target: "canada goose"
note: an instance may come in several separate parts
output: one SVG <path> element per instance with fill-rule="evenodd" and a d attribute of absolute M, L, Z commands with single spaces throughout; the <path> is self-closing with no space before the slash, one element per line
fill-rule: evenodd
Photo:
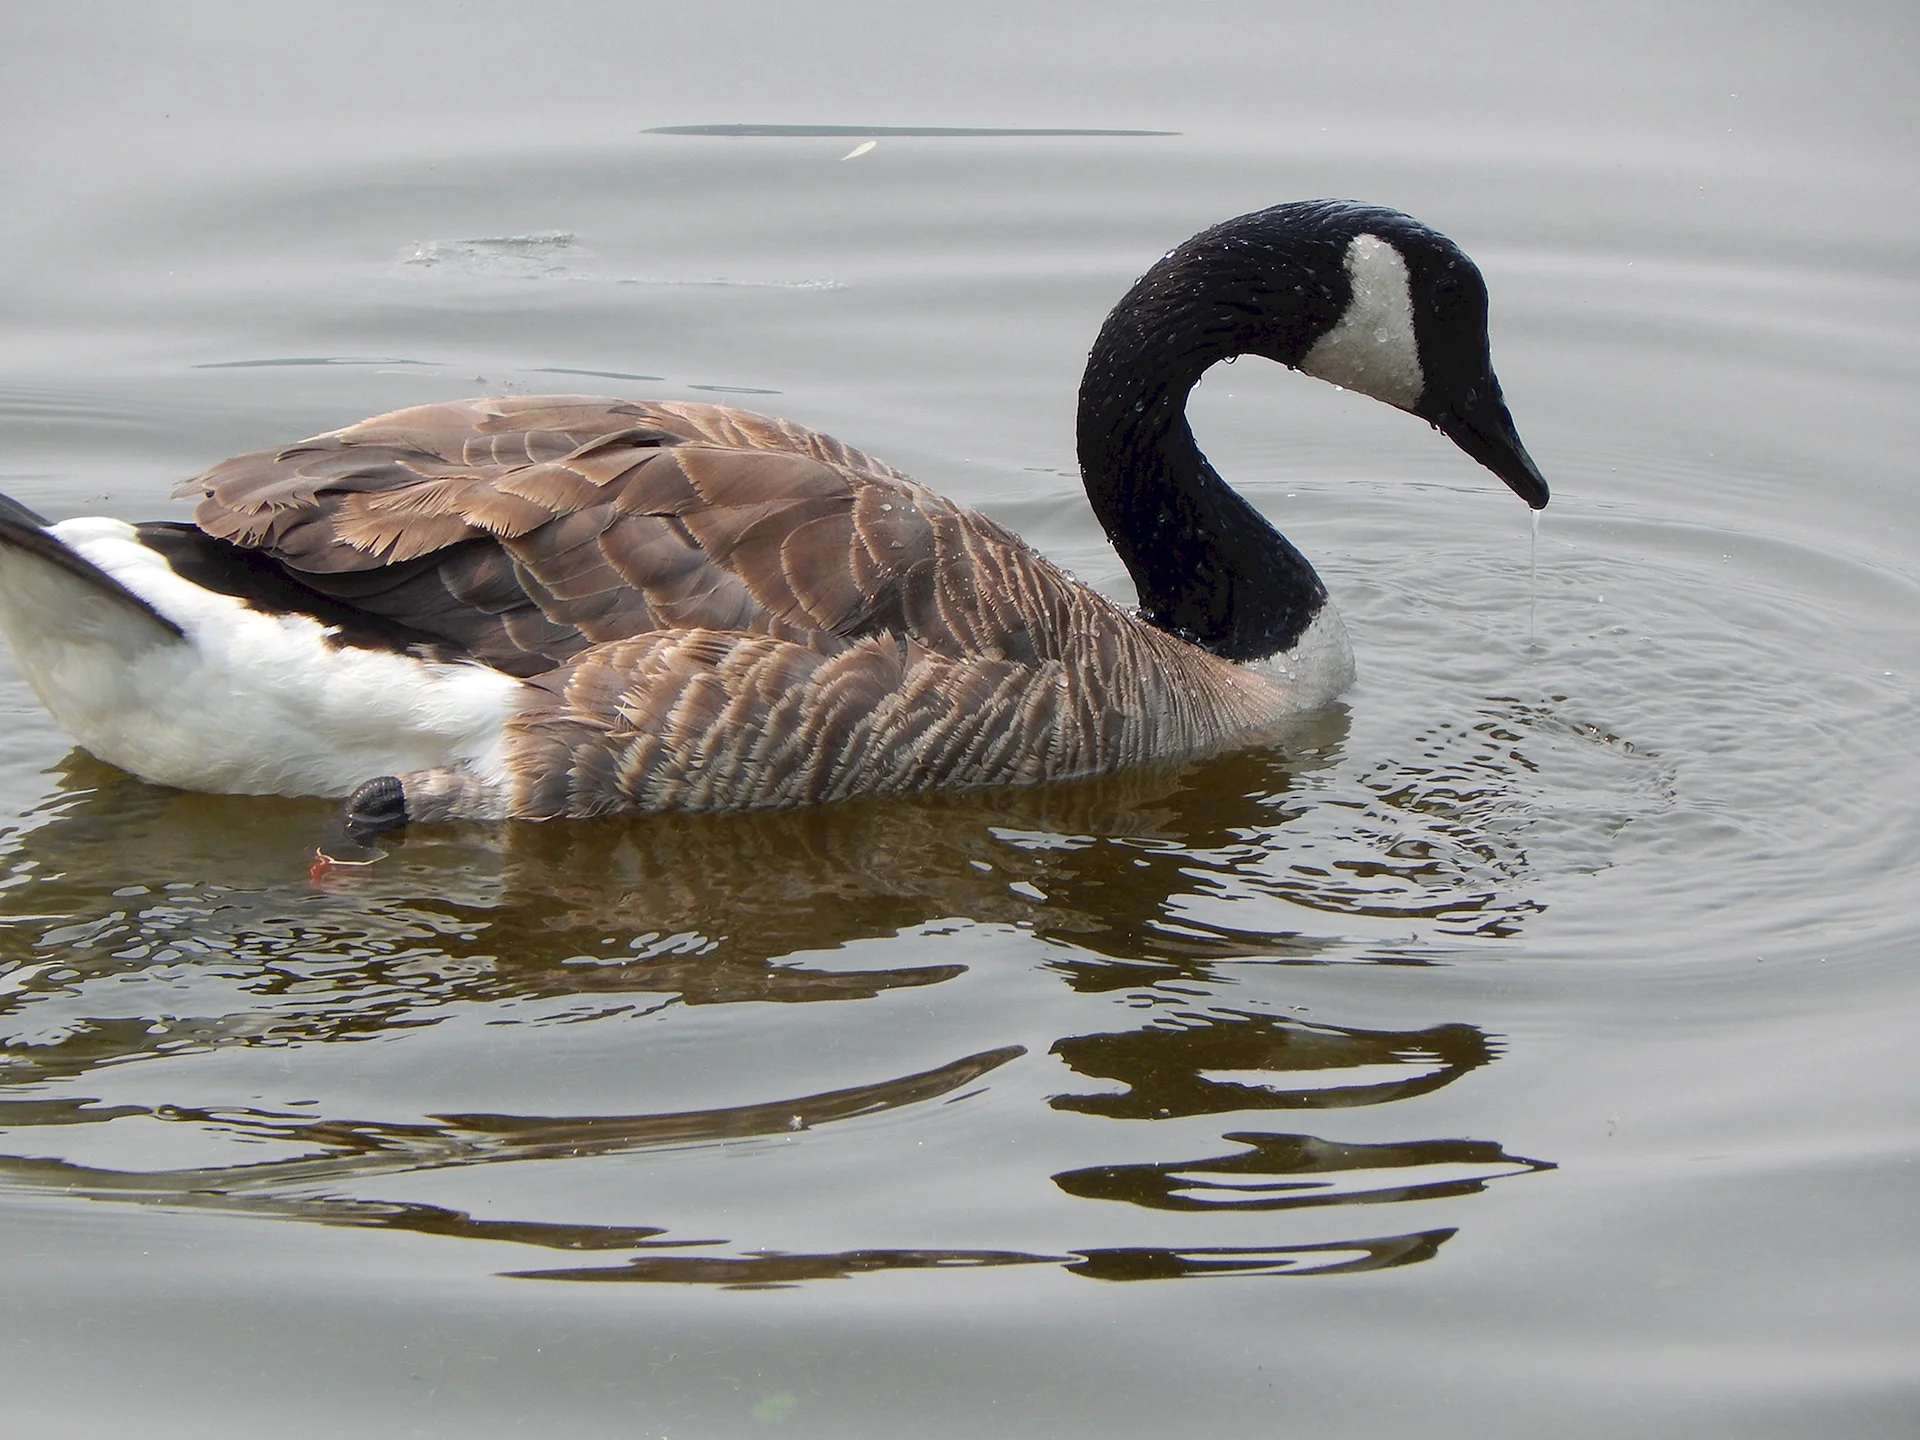
<path fill-rule="evenodd" d="M 827 436 L 781 420 L 712 405 L 569 396 L 479 399 L 402 409 L 297 444 L 229 459 L 179 488 L 200 498 L 193 525 L 81 517 L 53 523 L 10 501 L 0 504 L 0 624 L 26 677 L 57 722 L 94 755 L 159 784 L 225 793 L 348 796 L 340 826 L 349 844 L 410 822 L 786 805 L 918 788 L 1046 781 L 1221 748 L 1337 695 L 1353 675 L 1345 629 L 1311 565 L 1202 457 L 1183 414 L 1190 389 L 1215 361 L 1254 353 L 1426 418 L 1538 509 L 1549 490 L 1519 441 L 1489 361 L 1484 280 L 1457 245 L 1401 213 L 1349 201 L 1284 204 L 1218 224 L 1165 255 L 1124 297 L 1098 332 L 1079 393 L 1078 450 L 1087 494 L 1139 591 L 1134 612 L 1081 585 L 1005 529 Z"/>

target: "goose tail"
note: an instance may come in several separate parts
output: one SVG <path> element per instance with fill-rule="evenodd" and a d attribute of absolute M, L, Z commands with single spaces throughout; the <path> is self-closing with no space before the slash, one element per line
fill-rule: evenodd
<path fill-rule="evenodd" d="M 63 539 L 58 529 L 26 506 L 0 494 L 0 631 L 26 680 L 58 723 L 90 750 L 109 759 L 116 752 L 109 739 L 120 730 L 130 676 L 158 657 L 184 655 L 190 646 L 181 627 Z"/>
<path fill-rule="evenodd" d="M 9 497 L 0 493 L 0 628 L 32 680 L 37 656 L 71 645 L 103 647 L 127 657 L 186 639 L 181 627 L 62 539 L 47 519 Z"/>

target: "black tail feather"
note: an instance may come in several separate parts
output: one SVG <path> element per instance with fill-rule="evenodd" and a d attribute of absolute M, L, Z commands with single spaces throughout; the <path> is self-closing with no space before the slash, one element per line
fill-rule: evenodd
<path fill-rule="evenodd" d="M 112 576 L 62 542 L 48 528 L 50 522 L 7 496 L 0 495 L 0 548 L 10 548 L 49 563 L 87 584 L 142 612 L 175 638 L 184 638 L 184 630 Z"/>

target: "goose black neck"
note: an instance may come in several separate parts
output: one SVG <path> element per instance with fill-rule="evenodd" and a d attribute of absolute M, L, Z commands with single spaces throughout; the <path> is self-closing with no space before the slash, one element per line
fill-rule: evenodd
<path fill-rule="evenodd" d="M 1325 587 L 1305 557 L 1220 477 L 1199 450 L 1185 415 L 1188 395 L 1209 365 L 1245 352 L 1250 297 L 1230 292 L 1200 295 L 1165 261 L 1137 285 L 1109 317 L 1093 347 L 1079 397 L 1078 450 L 1084 483 L 1097 517 L 1136 584 L 1143 618 L 1228 660 L 1247 661 L 1282 653 L 1297 642 L 1327 600 Z"/>

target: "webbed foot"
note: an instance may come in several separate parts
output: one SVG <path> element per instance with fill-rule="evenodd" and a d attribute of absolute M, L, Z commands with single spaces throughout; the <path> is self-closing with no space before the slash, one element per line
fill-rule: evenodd
<path fill-rule="evenodd" d="M 370 843 L 378 835 L 405 827 L 410 821 L 404 786 L 398 776 L 380 776 L 358 786 L 328 823 L 316 853 L 315 877 L 334 864 L 369 864 L 383 857 L 385 852 Z"/>

